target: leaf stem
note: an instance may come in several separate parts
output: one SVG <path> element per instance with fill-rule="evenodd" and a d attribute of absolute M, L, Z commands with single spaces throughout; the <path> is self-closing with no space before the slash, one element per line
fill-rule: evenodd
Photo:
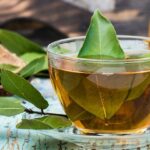
<path fill-rule="evenodd" d="M 43 109 L 41 109 L 41 113 L 44 114 L 45 114 Z"/>
<path fill-rule="evenodd" d="M 34 114 L 45 115 L 52 115 L 64 117 L 68 118 L 67 115 L 59 114 L 51 113 L 45 112 L 41 110 L 41 112 L 37 111 L 33 111 L 32 109 L 27 109 L 26 107 L 25 112 L 26 112 L 30 114 Z"/>

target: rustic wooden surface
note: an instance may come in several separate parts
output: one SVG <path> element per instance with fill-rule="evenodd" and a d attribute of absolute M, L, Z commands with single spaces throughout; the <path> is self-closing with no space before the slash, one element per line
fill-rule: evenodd
<path fill-rule="evenodd" d="M 67 36 L 73 36 L 84 35 L 89 23 L 91 14 L 87 11 L 63 2 L 60 0 L 4 0 L 0 0 L 0 24 L 2 27 L 14 30 L 18 30 L 22 33 L 34 39 L 44 39 L 46 45 L 50 39 L 49 34 L 53 37 L 58 34 L 60 38 Z M 150 20 L 150 0 L 117 0 L 116 9 L 112 12 L 108 12 L 104 14 L 110 19 L 111 19 L 114 24 L 118 34 L 146 35 L 147 35 L 148 24 L 148 20 Z M 50 32 L 51 28 L 54 28 L 60 31 L 55 34 Z M 38 29 L 38 34 L 31 34 L 31 30 L 34 31 Z M 30 20 L 23 23 L 24 17 Z M 13 22 L 15 26 L 11 26 L 12 22 Z M 17 26 L 15 21 L 13 21 L 17 19 Z M 42 31 L 41 29 L 42 26 Z"/>

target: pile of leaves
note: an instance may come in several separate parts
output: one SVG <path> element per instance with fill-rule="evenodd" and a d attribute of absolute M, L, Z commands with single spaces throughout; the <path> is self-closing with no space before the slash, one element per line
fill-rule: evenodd
<path fill-rule="evenodd" d="M 23 119 L 18 125 L 17 123 L 17 128 L 26 129 L 48 129 L 64 127 L 71 125 L 71 123 L 67 118 L 67 117 L 60 114 L 55 114 L 47 113 L 44 111 L 49 105 L 46 99 L 42 96 L 38 90 L 33 87 L 29 81 L 29 78 L 33 76 L 43 77 L 44 76 L 48 77 L 48 61 L 47 57 L 46 52 L 41 46 L 14 32 L 2 29 L 0 29 L 0 44 L 12 53 L 14 54 L 24 61 L 26 65 L 20 70 L 16 73 L 14 73 L 17 68 L 18 67 L 10 64 L 0 64 L 0 85 L 1 83 L 3 89 L 12 94 L 14 95 L 12 96 L 5 95 L 1 96 L 0 94 L 0 115 L 8 116 L 13 116 L 22 113 L 26 112 L 30 114 L 39 114 L 39 118 L 29 119 L 31 120 L 25 119 Z M 22 99 L 23 99 L 33 104 L 40 111 L 35 111 L 25 108 L 22 104 Z"/>

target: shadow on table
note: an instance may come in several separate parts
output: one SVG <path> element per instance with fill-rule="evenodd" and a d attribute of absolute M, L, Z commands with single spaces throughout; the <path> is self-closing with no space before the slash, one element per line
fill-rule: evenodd
<path fill-rule="evenodd" d="M 47 46 L 49 43 L 59 39 L 67 38 L 67 36 L 59 31 L 53 27 L 49 25 L 44 22 L 35 19 L 29 18 L 14 18 L 16 19 L 12 19 L 5 22 L 0 25 L 0 28 L 2 28 L 14 31 L 19 33 L 36 42 L 37 42 L 42 45 Z"/>

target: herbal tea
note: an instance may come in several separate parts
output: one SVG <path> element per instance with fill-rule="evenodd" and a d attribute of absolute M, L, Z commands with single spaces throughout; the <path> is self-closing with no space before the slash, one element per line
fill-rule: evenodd
<path fill-rule="evenodd" d="M 68 116 L 73 122 L 77 128 L 81 129 L 81 131 L 91 133 L 125 133 L 140 132 L 146 128 L 150 125 L 150 71 L 140 72 L 131 72 L 107 73 L 88 73 L 65 70 L 61 70 L 51 67 L 50 68 L 50 73 L 52 80 L 54 86 L 64 108 Z"/>
<path fill-rule="evenodd" d="M 117 36 L 114 26 L 99 10 L 95 10 L 93 14 L 85 37 L 78 37 L 65 39 L 54 42 L 48 46 L 49 70 L 52 81 L 61 102 L 68 116 L 77 128 L 86 133 L 113 133 L 118 134 L 137 133 L 145 131 L 146 129 L 150 127 L 150 57 L 149 38 L 134 36 Z"/>

